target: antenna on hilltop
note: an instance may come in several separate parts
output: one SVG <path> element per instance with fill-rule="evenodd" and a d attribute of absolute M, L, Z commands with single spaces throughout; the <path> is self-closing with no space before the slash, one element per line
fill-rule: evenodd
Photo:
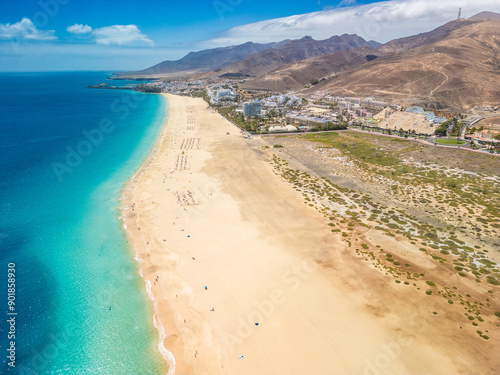
<path fill-rule="evenodd" d="M 460 20 L 461 18 L 461 7 L 460 7 L 458 12 L 458 16 L 457 20 Z"/>

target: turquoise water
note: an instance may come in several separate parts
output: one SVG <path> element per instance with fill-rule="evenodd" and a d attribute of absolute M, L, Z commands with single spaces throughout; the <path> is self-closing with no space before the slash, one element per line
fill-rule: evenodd
<path fill-rule="evenodd" d="M 158 335 L 152 323 L 152 309 L 130 247 L 118 217 L 120 193 L 125 184 L 144 160 L 154 144 L 167 110 L 163 97 L 129 91 L 86 89 L 87 85 L 104 82 L 106 74 L 93 72 L 0 74 L 0 258 L 0 311 L 1 317 L 0 348 L 0 374 L 165 374 L 164 361 L 158 350 Z M 8 365 L 11 360 L 5 355 L 10 347 L 8 315 L 7 273 L 9 264 L 15 264 L 15 368 Z"/>

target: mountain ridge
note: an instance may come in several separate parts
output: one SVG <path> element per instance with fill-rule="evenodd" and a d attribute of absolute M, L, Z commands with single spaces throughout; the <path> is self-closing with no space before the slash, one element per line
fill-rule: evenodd
<path fill-rule="evenodd" d="M 294 40 L 289 41 L 278 48 L 263 51 L 259 53 L 251 55 L 244 59 L 221 69 L 199 76 L 203 78 L 214 78 L 223 75 L 230 75 L 246 77 L 263 75 L 285 64 L 303 60 L 313 57 L 318 57 L 341 50 L 347 50 L 368 47 L 378 47 L 380 43 L 372 41 L 368 42 L 362 38 L 355 34 L 343 34 L 339 36 L 335 35 L 323 40 L 316 40 L 309 36 Z"/>
<path fill-rule="evenodd" d="M 191 72 L 200 72 L 207 71 L 229 65 L 255 53 L 261 52 L 267 49 L 278 48 L 289 40 L 282 40 L 284 41 L 264 44 L 254 43 L 250 41 L 239 45 L 209 49 L 189 53 L 178 60 L 166 60 L 145 69 L 138 71 L 132 71 L 116 73 L 117 77 L 130 76 L 143 76 L 147 75 L 152 76 L 172 73 Z"/>

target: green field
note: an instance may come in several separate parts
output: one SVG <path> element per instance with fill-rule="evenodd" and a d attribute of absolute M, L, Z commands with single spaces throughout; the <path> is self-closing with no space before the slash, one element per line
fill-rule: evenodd
<path fill-rule="evenodd" d="M 437 139 L 436 138 L 435 143 L 439 144 L 450 145 L 461 145 L 465 144 L 465 141 L 454 139 Z"/>

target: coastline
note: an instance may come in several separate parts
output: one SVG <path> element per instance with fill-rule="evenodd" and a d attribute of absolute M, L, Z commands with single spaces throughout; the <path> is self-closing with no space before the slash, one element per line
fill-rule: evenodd
<path fill-rule="evenodd" d="M 154 312 L 153 319 L 153 323 L 159 335 L 158 350 L 163 357 L 168 367 L 167 375 L 175 374 L 176 364 L 175 358 L 172 352 L 166 349 L 165 344 L 166 337 L 164 323 L 159 317 L 159 311 L 157 297 L 152 290 L 152 282 L 146 270 L 152 266 L 147 255 L 147 251 L 144 247 L 144 242 L 140 240 L 139 228 L 134 210 L 134 189 L 139 178 L 143 175 L 158 153 L 165 136 L 165 132 L 170 118 L 170 112 L 167 110 L 160 133 L 150 153 L 145 161 L 135 173 L 123 189 L 121 197 L 121 204 L 119 208 L 121 212 L 121 219 L 123 222 L 123 228 L 127 234 L 127 238 L 131 241 L 131 245 L 134 252 L 134 259 L 139 265 L 139 273 L 144 281 L 147 295 L 153 305 Z M 165 101 L 168 109 L 168 101 L 166 97 L 162 95 Z"/>
<path fill-rule="evenodd" d="M 410 289 L 403 290 L 367 266 L 330 229 L 327 219 L 304 201 L 304 196 L 273 171 L 273 157 L 284 151 L 270 147 L 262 138 L 243 139 L 239 129 L 209 108 L 202 99 L 164 95 L 169 103 L 169 116 L 150 155 L 124 190 L 122 208 L 124 225 L 132 244 L 147 291 L 154 304 L 154 320 L 160 336 L 160 350 L 170 364 L 169 374 L 298 374 L 309 373 L 322 374 L 335 369 L 344 374 L 373 373 L 389 368 L 397 374 L 433 373 L 438 374 L 459 373 L 464 365 L 462 359 L 433 339 L 436 331 L 446 332 L 446 325 L 429 316 L 426 296 L 416 302 Z M 359 242 L 376 240 L 390 250 L 398 245 L 391 239 L 377 238 L 372 233 L 358 237 Z M 377 367 L 381 357 L 389 358 L 385 368 Z M 292 168 L 305 168 L 297 161 L 290 160 Z M 453 342 L 455 338 L 445 333 L 446 341 Z"/>

